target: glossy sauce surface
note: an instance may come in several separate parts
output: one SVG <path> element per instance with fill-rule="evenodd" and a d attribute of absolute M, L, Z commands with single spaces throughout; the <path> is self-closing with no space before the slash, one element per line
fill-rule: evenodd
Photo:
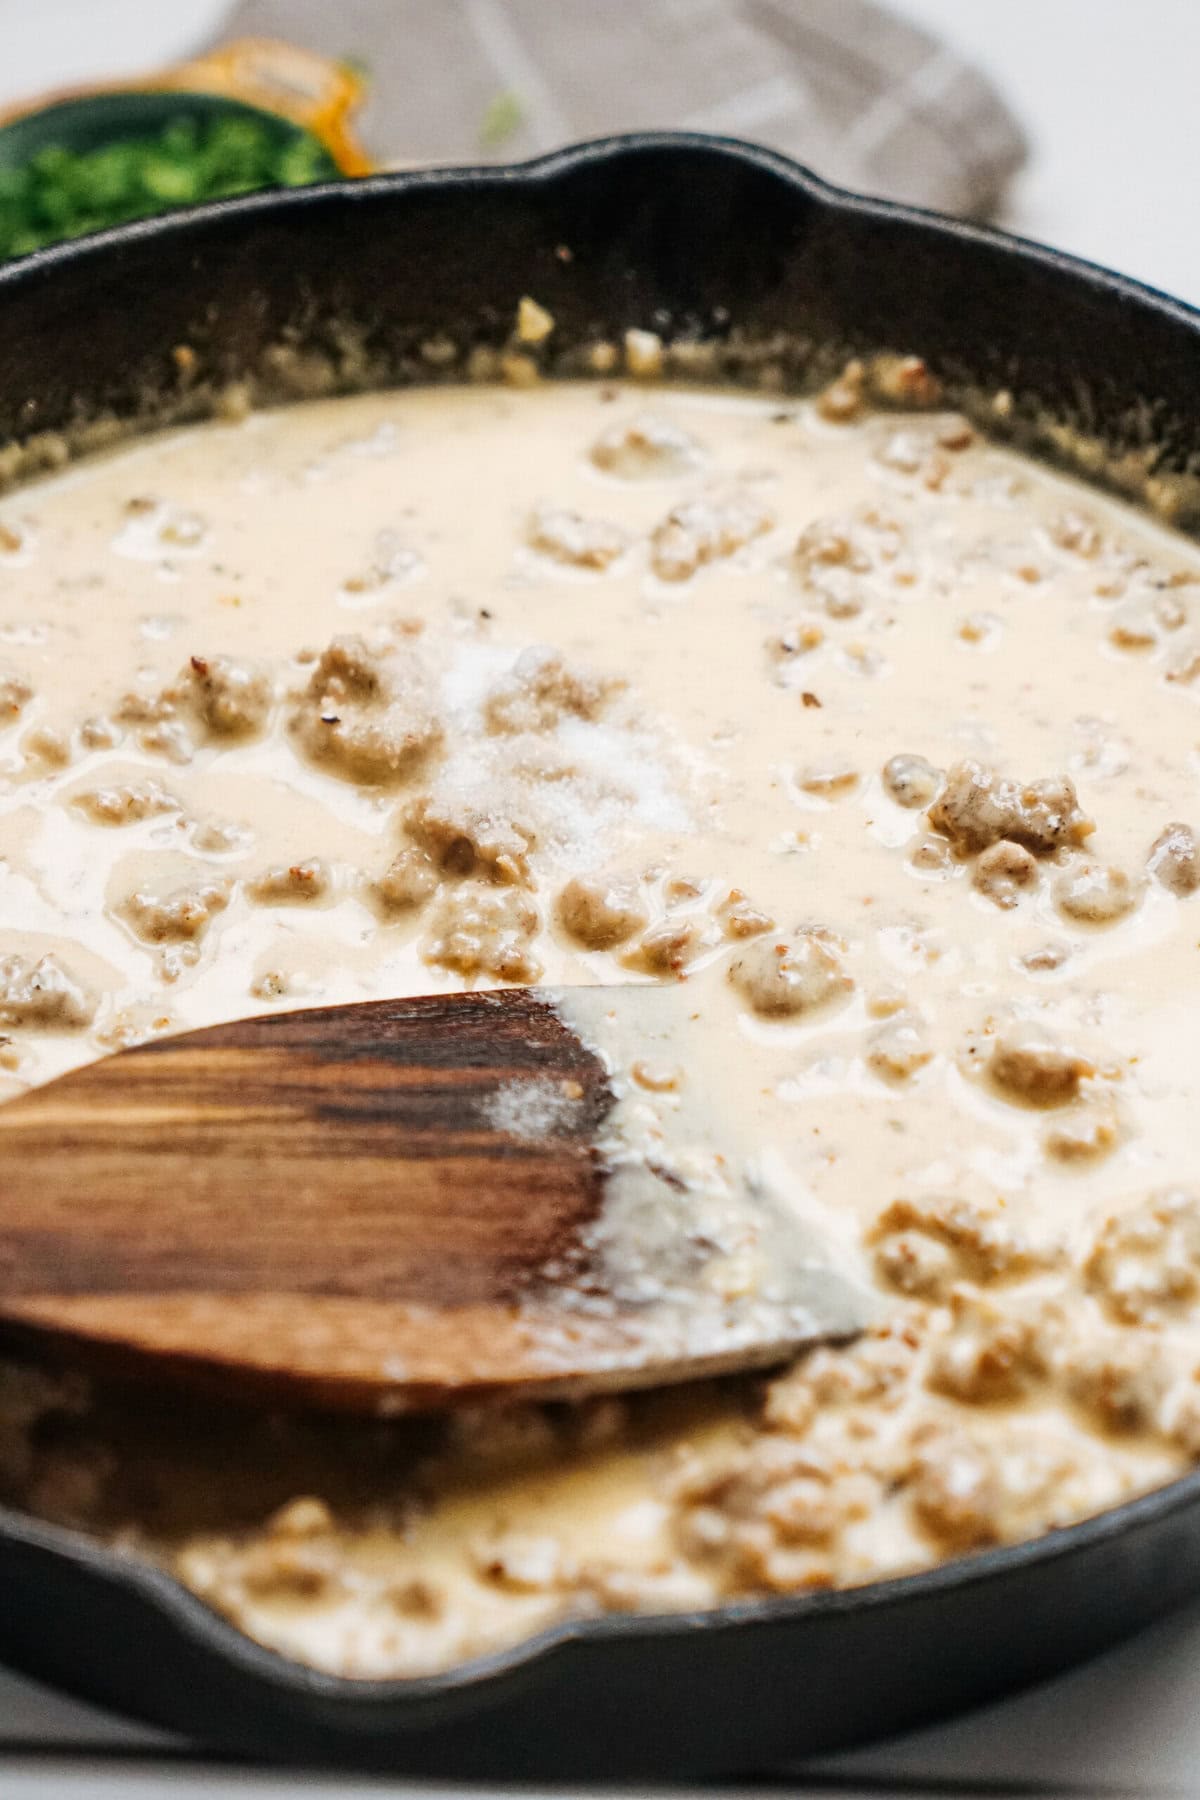
<path fill-rule="evenodd" d="M 225 1423 L 58 1394 L 15 1366 L 0 1375 L 0 1481 L 32 1510 L 81 1521 L 161 1559 L 262 1641 L 326 1667 L 371 1675 L 441 1667 L 575 1610 L 712 1604 L 723 1597 L 869 1580 L 1078 1518 L 1170 1477 L 1200 1454 L 1200 1209 L 1194 1190 L 1200 859 L 1188 823 L 1200 819 L 1200 559 L 1192 546 L 1116 504 L 981 441 L 956 416 L 870 412 L 850 384 L 814 403 L 621 383 L 428 390 L 311 404 L 143 443 L 0 501 L 0 1052 L 10 1093 L 140 1037 L 262 1011 L 478 982 L 684 982 L 704 1034 L 684 1066 L 667 1043 L 608 1042 L 628 1144 L 645 1156 L 700 1093 L 715 1092 L 773 1188 L 877 1295 L 878 1323 L 849 1347 L 816 1350 L 770 1381 L 429 1427 Z M 700 1155 L 683 1172 L 698 1193 L 713 1172 Z"/>

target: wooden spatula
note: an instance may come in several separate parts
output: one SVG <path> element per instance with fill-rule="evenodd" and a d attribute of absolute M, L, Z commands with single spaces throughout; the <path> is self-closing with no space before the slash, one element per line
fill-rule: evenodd
<path fill-rule="evenodd" d="M 0 1333 L 109 1371 L 170 1377 L 279 1402 L 398 1413 L 487 1397 L 554 1397 L 656 1384 L 778 1360 L 802 1343 L 860 1329 L 871 1308 L 856 1277 L 771 1188 L 711 1143 L 715 1180 L 696 1179 L 668 1152 L 649 1161 L 619 1133 L 621 1103 L 579 1017 L 636 1003 L 652 1035 L 688 1025 L 674 990 L 573 990 L 569 996 L 513 989 L 361 1004 L 262 1017 L 157 1041 L 92 1064 L 0 1107 Z"/>

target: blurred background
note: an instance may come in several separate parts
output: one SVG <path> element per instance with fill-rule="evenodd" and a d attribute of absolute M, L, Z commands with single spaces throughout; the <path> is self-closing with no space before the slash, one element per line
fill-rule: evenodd
<path fill-rule="evenodd" d="M 287 37 L 351 64 L 366 82 L 360 130 L 373 165 L 532 154 L 567 137 L 638 125 L 697 125 L 781 144 L 834 178 L 965 212 L 990 214 L 1024 234 L 1060 245 L 1200 303 L 1200 206 L 1194 177 L 1196 144 L 1195 71 L 1200 51 L 1200 5 L 1187 0 L 884 0 L 878 9 L 860 0 L 518 0 L 67 0 L 0 0 L 0 110 L 61 85 L 127 77 L 250 33 Z"/>

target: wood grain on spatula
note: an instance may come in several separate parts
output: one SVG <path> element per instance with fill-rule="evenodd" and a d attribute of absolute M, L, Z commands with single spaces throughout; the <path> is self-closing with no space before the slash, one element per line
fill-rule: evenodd
<path fill-rule="evenodd" d="M 523 989 L 334 1007 L 254 1019 L 158 1041 L 95 1063 L 0 1107 L 0 1327 L 5 1335 L 104 1369 L 166 1376 L 277 1401 L 388 1411 L 435 1406 L 491 1395 L 553 1396 L 648 1384 L 776 1358 L 814 1331 L 782 1309 L 732 1344 L 721 1331 L 672 1348 L 646 1328 L 646 1307 L 610 1292 L 591 1248 L 610 1180 L 597 1145 L 614 1100 L 603 1065 L 546 1001 Z M 507 1128 L 499 1097 L 530 1089 L 555 1097 L 535 1133 Z"/>

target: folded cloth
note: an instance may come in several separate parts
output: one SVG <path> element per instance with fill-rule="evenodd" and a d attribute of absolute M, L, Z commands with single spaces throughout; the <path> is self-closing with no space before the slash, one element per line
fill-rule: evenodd
<path fill-rule="evenodd" d="M 712 131 L 758 141 L 788 152 L 831 180 L 856 188 L 975 217 L 993 212 L 1027 151 L 1022 130 L 989 83 L 947 48 L 870 0 L 337 0 L 238 0 L 220 35 L 281 37 L 366 66 L 371 94 L 360 121 L 363 138 L 377 163 L 399 165 L 519 160 L 582 139 L 632 129 L 677 128 Z"/>

